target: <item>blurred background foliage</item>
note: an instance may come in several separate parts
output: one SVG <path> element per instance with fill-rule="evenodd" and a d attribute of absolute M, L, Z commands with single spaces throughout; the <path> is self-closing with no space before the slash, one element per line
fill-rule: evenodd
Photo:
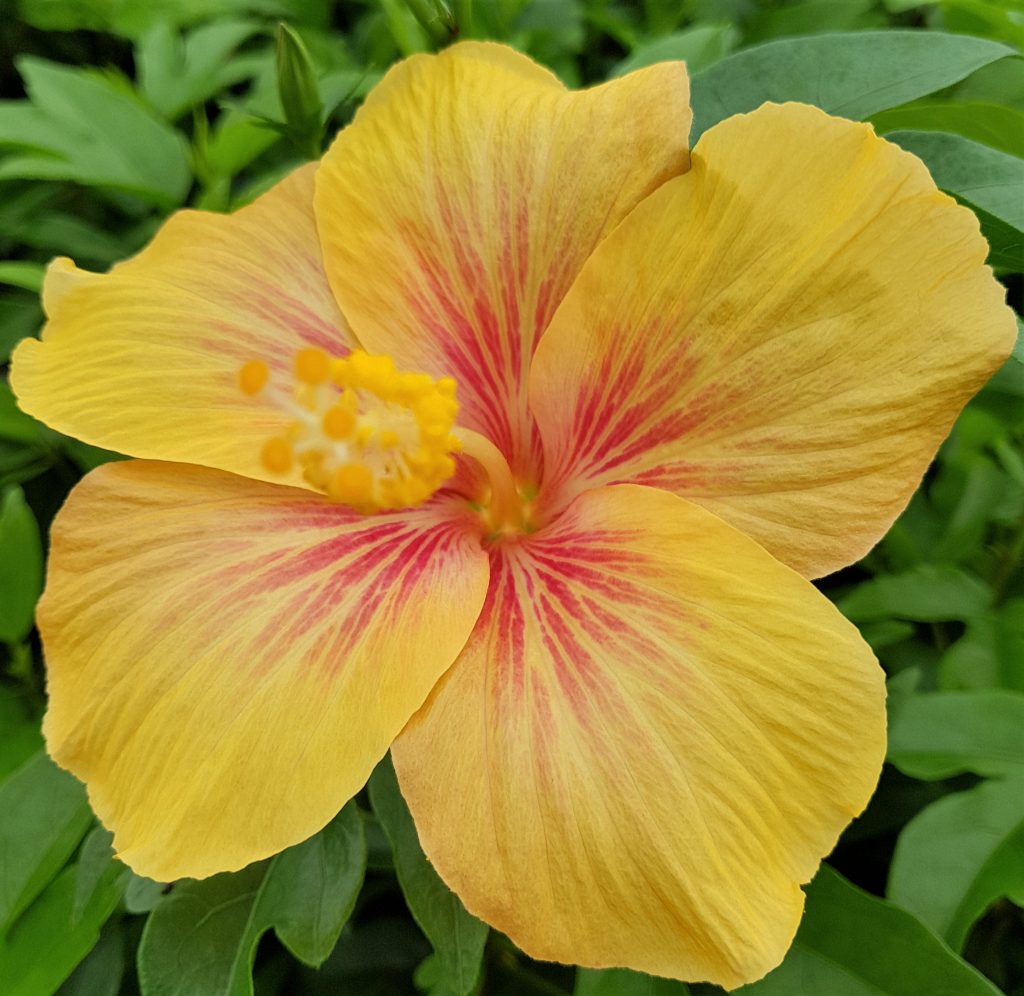
<path fill-rule="evenodd" d="M 140 249 L 168 213 L 184 206 L 226 211 L 246 202 L 300 162 L 314 157 L 393 60 L 464 36 L 499 39 L 529 53 L 574 86 L 592 83 L 662 59 L 686 58 L 694 78 L 695 132 L 766 99 L 800 99 L 874 126 L 926 160 L 940 186 L 976 211 L 992 247 L 990 261 L 1020 311 L 1024 226 L 1024 0 L 798 0 L 789 3 L 748 0 L 362 0 L 0 0 L 0 361 L 43 321 L 38 296 L 46 260 L 62 254 L 99 271 Z M 81 786 L 50 763 L 42 749 L 43 673 L 33 622 L 50 519 L 78 477 L 113 455 L 60 436 L 21 413 L 0 380 L 0 992 L 6 996 L 164 994 L 579 994 L 583 996 L 676 996 L 719 992 L 619 971 L 589 971 L 535 963 L 467 914 L 427 864 L 387 761 L 333 823 L 314 839 L 234 875 L 168 885 L 140 879 L 113 858 L 108 833 L 96 825 Z M 807 996 L 1024 994 L 1024 409 L 1024 351 L 1018 351 L 965 411 L 906 512 L 866 560 L 822 582 L 822 588 L 861 629 L 890 674 L 891 750 L 877 795 L 809 888 L 808 912 L 783 967 L 742 991 L 749 996 Z"/>

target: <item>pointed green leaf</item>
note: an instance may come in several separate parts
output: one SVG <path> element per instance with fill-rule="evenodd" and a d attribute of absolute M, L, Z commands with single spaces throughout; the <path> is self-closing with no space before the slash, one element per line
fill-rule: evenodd
<path fill-rule="evenodd" d="M 263 56 L 234 56 L 235 50 L 261 28 L 255 21 L 218 20 L 198 27 L 181 37 L 166 21 L 157 22 L 141 36 L 135 47 L 135 60 L 140 90 L 156 110 L 173 122 L 191 107 L 210 99 L 223 90 L 252 77 L 260 67 Z"/>
<path fill-rule="evenodd" d="M 807 889 L 807 907 L 793 945 L 782 964 L 762 980 L 734 991 L 740 996 L 897 996 L 999 996 L 998 990 L 974 968 L 960 959 L 927 927 L 909 913 L 854 886 L 825 865 Z"/>
<path fill-rule="evenodd" d="M 119 918 L 111 918 L 105 925 L 95 946 L 79 964 L 58 991 L 57 996 L 117 996 L 121 991 L 126 969 L 125 932 Z"/>
<path fill-rule="evenodd" d="M 891 866 L 887 893 L 891 900 L 911 912 L 938 933 L 956 950 L 962 949 L 971 926 L 995 900 L 1007 897 L 1024 906 L 1024 778 L 987 782 L 970 791 L 950 795 L 928 806 L 909 822 L 900 835 Z"/>
<path fill-rule="evenodd" d="M 120 894 L 119 869 L 111 865 L 93 892 L 88 904 L 77 917 L 73 914 L 77 873 L 74 867 L 66 868 L 26 911 L 0 941 L 0 977 L 3 981 L 3 996 L 43 996 L 54 992 L 96 945 L 103 925 L 114 911 Z"/>
<path fill-rule="evenodd" d="M 423 853 L 412 818 L 401 794 L 389 755 L 377 766 L 368 783 L 373 808 L 391 843 L 398 878 L 412 914 L 439 956 L 444 979 L 448 987 L 460 996 L 472 992 L 480 974 L 488 927 L 469 913 L 456 895 L 449 890 Z"/>
<path fill-rule="evenodd" d="M 981 101 L 918 103 L 879 112 L 870 119 L 880 134 L 902 131 L 952 132 L 972 141 L 986 145 L 1008 154 L 1024 157 L 1024 112 L 1012 107 Z"/>
<path fill-rule="evenodd" d="M 51 880 L 71 855 L 93 820 L 83 786 L 70 775 L 56 767 L 41 750 L 0 783 L 0 933 L 4 930 Z"/>
<path fill-rule="evenodd" d="M 101 826 L 96 826 L 85 838 L 78 856 L 72 914 L 73 923 L 80 920 L 91 905 L 99 889 L 107 887 L 112 880 L 119 884 L 119 896 L 123 891 L 130 873 L 121 862 L 115 859 L 112 844 L 113 834 Z"/>
<path fill-rule="evenodd" d="M 139 979 L 144 996 L 253 996 L 252 967 L 259 938 L 271 927 L 297 957 L 316 967 L 329 955 L 355 903 L 362 882 L 366 856 L 361 820 L 354 804 L 349 804 L 321 833 L 267 861 L 256 863 L 238 872 L 218 875 L 202 881 L 182 881 L 153 909 L 145 928 L 139 950 Z"/>
<path fill-rule="evenodd" d="M 692 139 L 728 116 L 753 110 L 765 101 L 798 101 L 813 104 L 839 116 L 857 120 L 924 96 L 959 81 L 977 69 L 1013 53 L 1011 47 L 975 37 L 911 30 L 890 30 L 827 34 L 778 40 L 735 53 L 693 78 L 694 125 Z"/>
<path fill-rule="evenodd" d="M 184 198 L 191 181 L 185 138 L 152 114 L 120 85 L 94 72 L 76 69 L 30 56 L 17 60 L 31 101 L 0 105 L 0 145 L 6 140 L 31 146 L 30 151 L 0 159 L 0 179 L 31 178 L 74 181 L 83 185 L 109 187 L 128 192 L 166 208 L 176 207 Z M 19 130 L 13 137 L 8 131 L 16 126 Z M 31 135 L 24 131 L 30 121 Z"/>
<path fill-rule="evenodd" d="M 351 913 L 361 888 L 366 864 L 366 846 L 362 820 L 355 805 L 345 807 L 329 828 L 302 844 L 284 851 L 275 859 L 273 873 L 268 876 L 261 899 L 261 914 L 272 921 L 278 937 L 298 959 L 316 968 L 325 961 L 333 949 L 341 929 Z"/>

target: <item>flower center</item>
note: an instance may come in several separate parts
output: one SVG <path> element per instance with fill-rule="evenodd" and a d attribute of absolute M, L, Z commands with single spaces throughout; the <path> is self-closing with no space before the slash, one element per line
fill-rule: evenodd
<path fill-rule="evenodd" d="M 344 357 L 332 357 L 318 348 L 305 348 L 296 355 L 294 367 L 295 382 L 289 391 L 270 383 L 269 367 L 262 360 L 250 360 L 239 371 L 239 388 L 248 396 L 263 396 L 293 417 L 285 433 L 266 441 L 260 458 L 267 471 L 283 476 L 299 465 L 306 480 L 329 497 L 366 514 L 422 504 L 456 471 L 452 454 L 463 447 L 452 431 L 458 407 L 455 382 L 450 378 L 435 379 L 426 374 L 397 371 L 391 357 L 357 350 Z"/>

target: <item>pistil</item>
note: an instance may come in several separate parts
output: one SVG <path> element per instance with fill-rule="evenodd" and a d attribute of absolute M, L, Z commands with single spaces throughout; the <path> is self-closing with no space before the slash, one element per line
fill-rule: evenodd
<path fill-rule="evenodd" d="M 523 502 L 506 458 L 490 440 L 473 430 L 458 427 L 455 434 L 461 445 L 461 452 L 475 460 L 485 471 L 489 479 L 491 491 L 487 504 L 488 525 L 493 533 L 502 535 L 522 532 L 524 525 Z"/>

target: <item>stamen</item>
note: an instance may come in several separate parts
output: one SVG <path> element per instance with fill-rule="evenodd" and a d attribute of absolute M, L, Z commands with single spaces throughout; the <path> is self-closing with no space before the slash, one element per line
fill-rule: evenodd
<path fill-rule="evenodd" d="M 271 438 L 264 445 L 261 455 L 262 462 L 266 469 L 275 474 L 285 474 L 291 469 L 293 462 L 293 453 L 291 445 L 288 440 L 281 438 Z"/>
<path fill-rule="evenodd" d="M 327 353 L 320 349 L 311 347 L 299 351 L 296 356 L 295 363 L 295 371 L 297 379 L 308 385 L 317 385 L 326 381 L 330 373 L 330 359 Z"/>
<path fill-rule="evenodd" d="M 247 362 L 239 372 L 239 388 L 250 397 L 259 394 L 293 417 L 285 435 L 268 440 L 261 453 L 262 466 L 275 475 L 286 475 L 297 463 L 307 481 L 335 501 L 345 503 L 365 513 L 417 505 L 429 498 L 456 469 L 451 453 L 460 447 L 451 430 L 458 410 L 455 383 L 450 377 L 436 381 L 427 374 L 399 372 L 389 356 L 370 355 L 358 349 L 345 357 L 332 357 L 320 349 L 308 348 L 297 353 L 294 365 L 295 383 L 290 393 L 268 385 L 268 366 L 258 359 Z"/>
<path fill-rule="evenodd" d="M 245 363 L 239 372 L 239 387 L 244 394 L 251 396 L 258 394 L 266 384 L 269 376 L 269 370 L 267 364 L 258 360 L 252 360 Z"/>

